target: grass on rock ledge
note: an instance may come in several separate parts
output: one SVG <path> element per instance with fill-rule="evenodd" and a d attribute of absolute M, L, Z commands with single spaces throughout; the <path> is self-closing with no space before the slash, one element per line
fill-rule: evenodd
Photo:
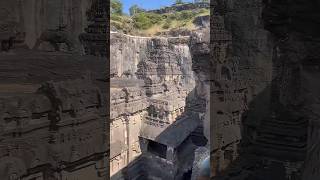
<path fill-rule="evenodd" d="M 187 10 L 172 13 L 158 14 L 154 13 L 144 12 L 137 13 L 132 16 L 123 15 L 115 14 L 111 14 L 111 25 L 117 29 L 127 34 L 145 36 L 154 36 L 161 33 L 175 29 L 182 29 L 193 30 L 196 28 L 193 22 L 196 17 L 210 15 L 210 11 L 208 9 L 202 8 L 203 9 Z"/>

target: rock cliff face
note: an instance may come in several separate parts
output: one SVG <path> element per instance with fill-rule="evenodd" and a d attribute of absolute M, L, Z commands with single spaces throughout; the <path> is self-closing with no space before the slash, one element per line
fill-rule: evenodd
<path fill-rule="evenodd" d="M 318 151 L 317 134 L 317 122 L 316 118 L 319 110 L 318 97 L 318 86 L 311 83 L 319 77 L 315 70 L 318 66 L 317 40 L 319 35 L 316 33 L 319 27 L 315 19 L 319 16 L 316 9 L 320 8 L 319 3 L 313 2 L 291 1 L 229 1 L 219 0 L 212 7 L 218 16 L 222 16 L 224 20 L 224 28 L 232 35 L 232 53 L 228 53 L 238 65 L 239 81 L 246 92 L 243 104 L 247 106 L 242 113 L 241 130 L 241 143 L 239 147 L 240 156 L 219 172 L 219 165 L 216 178 L 241 179 L 271 179 L 315 179 L 319 177 L 319 171 L 316 167 L 319 162 L 316 155 Z M 216 22 L 212 18 L 211 27 L 211 33 L 218 32 L 213 29 Z M 211 35 L 211 45 L 216 38 Z M 218 121 L 222 118 L 214 118 L 213 121 Z M 215 163 L 219 163 L 219 157 Z"/>
<path fill-rule="evenodd" d="M 267 106 L 261 106 L 261 104 L 269 104 L 270 100 L 269 97 L 270 91 L 269 87 L 271 82 L 272 72 L 272 59 L 273 53 L 272 42 L 269 33 L 264 29 L 262 17 L 262 1 L 249 0 L 241 2 L 233 1 L 218 1 L 217 8 L 219 16 L 220 15 L 224 18 L 225 28 L 230 34 L 232 38 L 232 47 L 228 54 L 231 58 L 237 73 L 234 74 L 235 90 L 239 92 L 238 98 L 241 93 L 243 93 L 241 99 L 236 106 L 238 106 L 240 114 L 242 133 L 241 138 L 244 145 L 247 141 L 251 142 L 251 136 L 245 131 L 252 128 L 256 128 L 256 125 L 261 123 L 269 111 Z M 233 112 L 233 116 L 237 114 L 237 112 Z"/>
<path fill-rule="evenodd" d="M 264 30 L 263 23 L 261 18 L 262 8 L 262 2 L 258 1 L 228 1 L 218 0 L 211 4 L 211 11 L 210 42 L 211 53 L 209 58 L 212 63 L 212 68 L 207 72 L 210 72 L 210 110 L 211 138 L 212 176 L 219 176 L 221 172 L 234 166 L 243 152 L 249 152 L 245 150 L 252 141 L 250 136 L 251 128 L 256 128 L 260 122 L 268 112 L 268 108 L 258 103 L 270 103 L 268 86 L 270 85 L 272 73 L 272 43 L 266 30 Z"/>
<path fill-rule="evenodd" d="M 105 63 L 100 59 L 53 53 L 36 53 L 28 51 L 15 54 L 0 54 L 1 80 L 0 89 L 0 135 L 1 165 L 0 176 L 5 180 L 13 177 L 25 179 L 32 178 L 54 179 L 59 177 L 68 178 L 80 178 L 83 172 L 87 173 L 88 178 L 99 179 L 104 179 L 106 171 L 105 167 L 99 165 L 100 170 L 94 168 L 95 163 L 103 163 L 106 158 L 106 136 L 105 121 L 107 117 L 106 111 L 105 88 L 106 83 L 102 81 Z M 90 166 L 81 169 L 81 171 L 75 170 L 85 164 Z M 84 144 L 89 145 L 88 148 L 84 148 Z M 101 175 L 96 176 L 98 170 Z"/>
<path fill-rule="evenodd" d="M 204 116 L 204 133 L 206 137 L 209 141 L 208 148 L 210 144 L 210 115 L 209 111 L 210 103 L 210 74 L 213 73 L 209 70 L 213 69 L 213 63 L 210 59 L 210 43 L 209 45 L 210 35 L 209 28 L 207 27 L 196 32 L 192 34 L 190 44 L 190 49 L 192 56 L 192 69 L 195 73 L 196 80 L 195 95 L 195 99 L 199 98 L 203 108 L 202 112 Z"/>
<path fill-rule="evenodd" d="M 126 135 L 114 136 L 111 140 L 111 151 L 112 156 L 110 160 L 112 178 L 117 179 L 125 178 L 136 179 L 142 178 L 153 179 L 180 179 L 191 178 L 196 148 L 207 145 L 207 140 L 204 136 L 203 128 L 205 127 L 205 135 L 209 136 L 209 130 L 207 121 L 204 125 L 204 119 L 206 105 L 206 101 L 202 96 L 206 94 L 206 90 L 200 81 L 198 76 L 194 76 L 193 69 L 193 61 L 191 57 L 190 42 L 190 37 L 159 37 L 147 38 L 113 33 L 111 36 L 111 92 L 115 94 L 111 102 L 111 134 L 115 134 L 123 131 L 130 134 L 129 140 Z M 127 147 L 126 143 L 121 146 L 120 144 L 129 141 L 134 147 Z M 123 162 L 124 159 L 128 159 L 119 167 L 117 167 L 117 162 Z M 127 125 L 122 126 L 120 121 L 125 121 Z M 200 46 L 195 46 L 202 50 Z M 119 171 L 122 167 L 126 167 L 120 171 Z"/>
<path fill-rule="evenodd" d="M 195 32 L 191 36 L 191 40 L 189 45 L 192 56 L 192 69 L 195 73 L 195 77 L 196 82 L 195 93 L 193 101 L 194 104 L 197 104 L 197 107 L 201 107 L 199 112 L 199 108 L 195 108 L 202 117 L 203 119 L 203 128 L 204 126 L 203 132 L 205 136 L 208 141 L 206 147 L 198 148 L 195 155 L 194 165 L 193 170 L 192 179 L 197 179 L 199 176 L 201 165 L 204 159 L 210 156 L 211 137 L 210 128 L 210 105 L 211 107 L 210 100 L 210 83 L 212 71 L 214 65 L 210 58 L 210 34 L 209 27 L 207 27 Z"/>
<path fill-rule="evenodd" d="M 108 173 L 107 146 L 108 130 L 106 125 L 108 117 L 107 108 L 107 71 L 105 59 L 97 57 L 63 52 L 51 52 L 31 49 L 43 30 L 50 28 L 57 29 L 60 12 L 69 12 L 60 16 L 69 20 L 63 22 L 67 25 L 67 30 L 62 32 L 70 34 L 71 39 L 77 40 L 79 34 L 85 27 L 84 22 L 87 18 L 85 14 L 86 9 L 92 8 L 88 1 L 61 1 L 61 5 L 56 1 L 1 1 L 0 16 L 0 34 L 1 46 L 6 40 L 14 38 L 14 45 L 9 52 L 3 52 L 3 45 L 0 54 L 0 77 L 1 81 L 0 87 L 0 177 L 5 180 L 16 179 L 43 179 L 47 180 L 68 179 L 106 179 Z M 25 43 L 29 46 L 16 46 Z M 16 35 L 22 38 L 17 40 Z M 58 38 L 54 36 L 52 40 Z"/>
<path fill-rule="evenodd" d="M 186 82 L 192 82 L 191 57 L 188 44 L 189 38 L 188 36 L 179 38 L 178 37 L 166 38 L 159 37 L 159 38 L 142 37 L 126 35 L 122 35 L 117 33 L 112 33 L 110 38 L 111 62 L 110 64 L 111 66 L 110 70 L 113 77 L 130 77 L 143 76 L 143 72 L 138 68 L 144 64 L 141 62 L 149 61 L 158 65 L 158 69 L 161 70 L 161 66 L 163 66 L 165 62 L 176 59 L 180 69 L 182 72 Z M 159 72 L 161 78 L 164 78 L 161 72 Z M 158 71 L 157 68 L 155 73 Z"/>
<path fill-rule="evenodd" d="M 79 34 L 83 32 L 85 27 L 88 25 L 87 18 L 87 12 L 90 8 L 93 0 L 83 0 L 77 1 L 73 0 L 51 1 L 36 1 L 38 0 L 24 1 L 15 0 L 11 1 L 0 1 L 1 8 L 0 13 L 0 22 L 2 29 L 7 28 L 20 32 L 25 33 L 26 44 L 31 48 L 35 45 L 37 38 L 39 38 L 42 32 L 48 29 L 57 29 L 60 24 L 60 26 L 67 25 L 66 30 L 73 41 L 79 46 L 80 46 L 78 38 Z"/>
<path fill-rule="evenodd" d="M 319 54 L 317 50 L 319 47 L 319 33 L 317 33 L 320 27 L 315 21 L 319 16 L 319 2 L 314 2 L 302 3 L 299 1 L 284 1 L 278 2 L 273 1 L 269 2 L 265 2 L 265 8 L 263 12 L 263 18 L 265 22 L 265 28 L 272 33 L 274 40 L 274 55 L 273 60 L 276 71 L 274 78 L 272 93 L 275 98 L 273 103 L 278 105 L 278 110 L 275 114 L 279 114 L 284 111 L 292 118 L 285 120 L 288 122 L 301 124 L 296 126 L 295 134 L 299 139 L 300 146 L 295 146 L 297 152 L 295 155 L 297 161 L 305 165 L 292 169 L 293 175 L 297 174 L 301 178 L 310 180 L 319 178 L 319 171 L 318 166 L 320 161 L 317 155 L 319 154 L 318 131 L 319 99 L 319 86 L 313 83 L 319 78 L 319 74 L 317 70 L 319 65 Z M 286 5 L 288 11 L 284 11 L 279 8 Z"/>
<path fill-rule="evenodd" d="M 246 179 L 276 178 L 281 179 L 316 179 L 319 175 L 317 154 L 319 154 L 317 122 L 319 107 L 318 96 L 319 88 L 315 83 L 319 77 L 318 70 L 318 27 L 317 22 L 319 3 L 315 2 L 305 3 L 301 1 L 266 1 L 256 0 L 234 1 L 217 0 L 210 4 L 212 9 L 210 39 L 208 31 L 204 30 L 193 33 L 190 42 L 190 50 L 192 57 L 192 68 L 195 73 L 195 81 L 196 85 L 192 96 L 188 100 L 193 103 L 192 108 L 201 107 L 198 113 L 204 119 L 204 123 L 210 123 L 212 133 L 209 136 L 209 130 L 205 128 L 204 133 L 210 141 L 212 160 L 212 174 L 215 178 Z M 133 72 L 137 72 L 137 78 L 146 79 L 157 73 L 159 61 L 154 61 L 139 64 L 139 59 L 149 60 L 155 58 L 147 53 L 156 54 L 161 60 L 166 58 L 147 47 L 166 47 L 169 40 L 160 40 L 152 41 L 141 38 L 130 41 L 127 37 L 123 42 L 130 46 L 116 49 L 125 57 L 129 57 L 131 63 L 119 63 L 112 69 L 115 77 L 127 74 L 134 77 Z M 150 78 L 148 88 L 153 89 L 145 94 L 152 95 L 162 92 L 155 85 L 160 82 L 157 78 Z M 196 156 L 196 160 L 202 160 L 201 152 L 205 157 L 206 153 L 202 148 Z M 139 70 L 146 68 L 148 73 Z"/>

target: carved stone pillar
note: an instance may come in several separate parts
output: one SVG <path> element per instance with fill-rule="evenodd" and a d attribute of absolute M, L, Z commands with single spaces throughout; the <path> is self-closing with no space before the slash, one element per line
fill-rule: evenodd
<path fill-rule="evenodd" d="M 169 146 L 167 148 L 166 156 L 168 161 L 174 162 L 175 160 L 175 149 L 173 147 Z"/>

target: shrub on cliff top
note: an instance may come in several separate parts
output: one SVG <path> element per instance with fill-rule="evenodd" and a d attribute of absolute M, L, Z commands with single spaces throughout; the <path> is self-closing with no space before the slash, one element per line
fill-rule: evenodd
<path fill-rule="evenodd" d="M 134 4 L 136 5 L 131 6 L 129 9 L 130 16 L 132 16 L 136 14 L 137 13 L 145 12 L 146 10 L 142 8 L 141 9 L 138 5 Z"/>
<path fill-rule="evenodd" d="M 111 0 L 110 10 L 111 14 L 123 15 L 122 14 L 123 5 L 120 0 Z"/>
<path fill-rule="evenodd" d="M 196 16 L 196 15 L 193 11 L 187 10 L 179 12 L 176 13 L 176 19 L 179 20 L 188 20 Z"/>
<path fill-rule="evenodd" d="M 116 29 L 125 33 L 128 33 L 133 30 L 132 23 L 133 25 L 132 19 L 130 17 L 122 15 L 111 14 L 110 19 L 110 23 L 111 27 L 115 28 Z"/>
<path fill-rule="evenodd" d="M 175 3 L 176 4 L 184 4 L 183 0 L 176 0 Z"/>
<path fill-rule="evenodd" d="M 173 22 L 169 19 L 167 19 L 163 25 L 162 28 L 167 29 L 169 29 L 171 25 L 171 22 Z"/>
<path fill-rule="evenodd" d="M 152 25 L 156 24 L 161 21 L 162 21 L 162 16 L 158 14 L 152 13 L 148 13 L 143 12 L 135 14 L 132 18 L 134 22 L 134 26 L 139 29 L 143 29 L 142 30 L 150 28 Z"/>

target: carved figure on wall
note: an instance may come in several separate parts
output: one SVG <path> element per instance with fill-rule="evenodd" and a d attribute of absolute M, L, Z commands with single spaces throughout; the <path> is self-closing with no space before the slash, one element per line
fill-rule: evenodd
<path fill-rule="evenodd" d="M 110 67 L 110 78 L 113 78 L 118 77 L 118 73 L 116 69 L 117 68 L 112 67 L 111 69 Z"/>
<path fill-rule="evenodd" d="M 9 51 L 9 50 L 14 48 L 15 43 L 19 43 L 24 42 L 25 34 L 26 33 L 22 33 L 19 29 L 20 29 L 17 23 L 9 21 L 10 22 L 4 22 L 0 23 L 0 35 L 1 51 Z"/>
<path fill-rule="evenodd" d="M 159 110 L 158 115 L 160 119 L 165 119 L 166 118 L 168 114 L 167 111 L 166 111 L 162 108 L 160 109 Z"/>
<path fill-rule="evenodd" d="M 131 70 L 127 70 L 123 72 L 122 77 L 131 78 L 133 78 L 133 72 L 132 74 Z"/>
<path fill-rule="evenodd" d="M 60 47 L 59 45 L 64 43 L 65 44 L 67 45 L 68 51 L 72 51 L 74 47 L 74 45 L 70 37 L 67 32 L 68 31 L 65 31 L 66 26 L 61 26 L 56 29 L 52 30 L 53 29 L 49 29 L 43 32 L 37 40 L 35 45 L 33 49 L 38 49 L 40 45 L 44 42 L 48 42 L 53 46 L 56 51 L 60 51 Z"/>
<path fill-rule="evenodd" d="M 162 86 L 163 88 L 163 92 L 168 92 L 169 91 L 168 86 L 168 85 L 164 83 Z"/>
<path fill-rule="evenodd" d="M 124 93 L 125 102 L 128 103 L 129 101 L 129 97 L 130 93 L 129 93 L 127 88 L 123 88 L 122 90 Z"/>
<path fill-rule="evenodd" d="M 14 37 L 10 37 L 7 39 L 2 39 L 1 42 L 1 51 L 9 51 L 13 46 Z"/>

